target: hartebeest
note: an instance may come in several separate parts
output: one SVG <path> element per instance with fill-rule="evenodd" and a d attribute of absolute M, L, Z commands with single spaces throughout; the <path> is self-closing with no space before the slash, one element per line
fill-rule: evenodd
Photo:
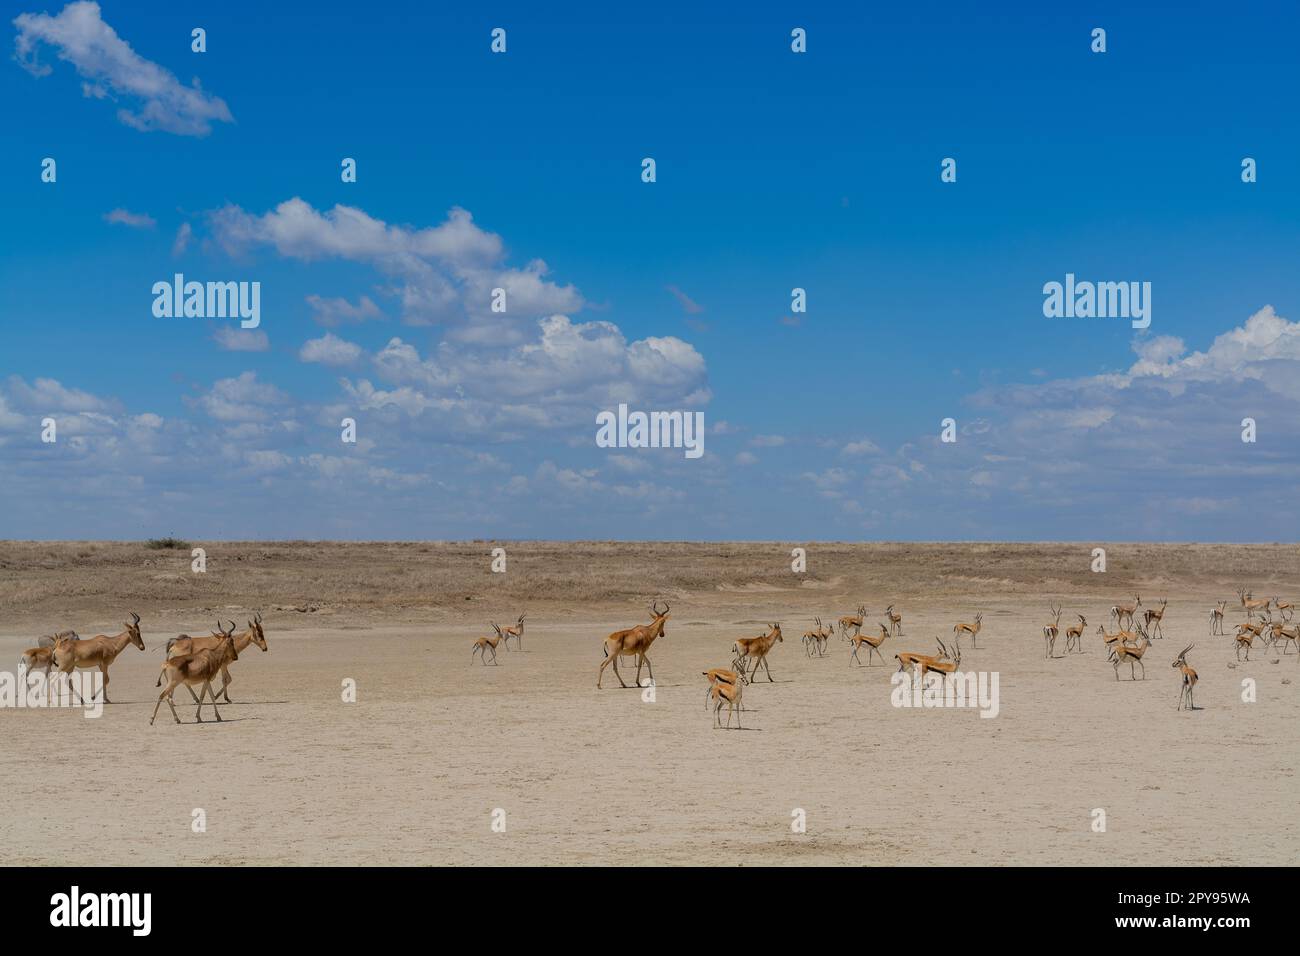
<path fill-rule="evenodd" d="M 1184 649 L 1173 663 L 1173 668 L 1180 670 L 1182 675 L 1181 687 L 1177 709 L 1181 709 L 1185 698 L 1189 709 L 1194 711 L 1193 691 L 1198 679 L 1197 672 L 1187 664 L 1186 655 L 1195 646 L 1193 644 Z"/>
<path fill-rule="evenodd" d="M 207 637 L 192 637 L 184 634 L 168 640 L 166 647 L 167 657 L 179 657 L 199 651 L 216 648 L 224 638 L 225 629 L 218 623 L 218 631 Z M 268 651 L 260 611 L 252 619 L 248 620 L 246 629 L 234 635 L 236 650 L 243 652 L 252 644 L 264 652 Z M 228 688 L 233 680 L 227 667 L 223 666 L 222 673 L 223 685 L 215 694 L 227 703 L 233 703 L 228 695 Z M 232 633 L 235 626 L 234 621 L 229 621 Z M 192 688 L 186 685 L 190 693 L 194 696 Z"/>
<path fill-rule="evenodd" d="M 982 626 L 982 612 L 975 614 L 974 623 L 957 623 L 952 630 L 959 645 L 961 633 L 966 633 L 970 634 L 972 641 L 972 647 L 977 649 L 976 638 Z"/>
<path fill-rule="evenodd" d="M 753 662 L 748 678 L 753 681 L 761 664 L 770 682 L 774 683 L 766 657 L 776 642 L 783 642 L 780 623 L 769 624 L 770 631 L 755 638 L 743 638 L 736 641 L 732 648 L 738 653 L 735 663 L 742 665 L 737 669 L 744 669 L 743 662 L 747 662 L 752 658 Z"/>
<path fill-rule="evenodd" d="M 659 611 L 657 601 L 650 607 L 653 618 L 650 623 L 614 632 L 603 641 L 605 659 L 599 666 L 597 687 L 600 688 L 604 669 L 612 663 L 615 675 L 623 688 L 627 687 L 618 671 L 617 658 L 620 654 L 637 655 L 636 686 L 640 687 L 640 672 L 643 664 L 649 668 L 650 681 L 653 681 L 653 670 L 647 656 L 648 649 L 657 638 L 664 635 L 670 606 L 666 603 L 663 611 Z"/>
<path fill-rule="evenodd" d="M 167 701 L 177 724 L 181 723 L 174 704 L 173 695 L 175 687 L 182 683 L 188 686 L 200 684 L 201 690 L 197 698 L 196 722 L 202 722 L 201 713 L 204 697 L 209 695 L 218 722 L 222 721 L 211 684 L 226 664 L 238 660 L 238 653 L 235 646 L 233 621 L 229 630 L 222 630 L 218 645 L 189 654 L 166 659 L 161 666 L 162 673 L 167 677 L 167 685 L 160 695 L 150 722 L 152 727 L 162 702 Z"/>
<path fill-rule="evenodd" d="M 57 642 L 54 649 L 54 666 L 62 673 L 70 675 L 74 669 L 99 668 L 103 678 L 104 703 L 111 703 L 108 696 L 109 667 L 128 644 L 133 644 L 141 650 L 145 649 L 139 625 L 140 617 L 132 611 L 130 622 L 124 623 L 124 631 L 115 636 L 98 635 L 84 640 L 63 639 Z"/>

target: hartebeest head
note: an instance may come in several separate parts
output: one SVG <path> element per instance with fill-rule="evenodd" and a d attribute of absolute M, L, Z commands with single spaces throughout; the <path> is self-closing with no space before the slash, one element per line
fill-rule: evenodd
<path fill-rule="evenodd" d="M 124 625 L 129 636 L 131 643 L 135 644 L 140 650 L 146 650 L 142 637 L 139 625 L 140 621 L 139 615 L 131 611 L 131 616 L 132 620 Z"/>
<path fill-rule="evenodd" d="M 256 645 L 265 653 L 268 649 L 264 633 L 260 612 L 255 615 L 254 619 L 248 621 L 248 631 L 250 635 L 252 643 Z"/>
<path fill-rule="evenodd" d="M 670 606 L 666 601 L 663 611 L 658 610 L 658 603 L 657 599 L 652 605 L 650 609 L 653 618 L 652 625 L 657 626 L 659 636 L 666 636 L 666 629 L 664 623 L 669 615 Z"/>
<path fill-rule="evenodd" d="M 235 622 L 229 621 L 229 628 L 222 628 L 219 620 L 218 623 L 222 646 L 229 645 L 230 660 L 233 662 L 238 660 L 237 648 L 234 640 Z"/>

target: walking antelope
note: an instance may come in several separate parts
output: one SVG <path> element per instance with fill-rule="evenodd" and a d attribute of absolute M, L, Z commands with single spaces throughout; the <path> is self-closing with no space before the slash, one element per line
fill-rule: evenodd
<path fill-rule="evenodd" d="M 815 618 L 816 630 L 811 630 L 803 634 L 802 641 L 805 647 L 806 656 L 812 657 L 815 650 L 818 657 L 824 656 L 826 634 L 823 628 L 820 617 Z"/>
<path fill-rule="evenodd" d="M 1289 601 L 1283 601 L 1274 596 L 1273 601 L 1274 606 L 1282 616 L 1285 622 L 1290 622 L 1294 611 L 1294 604 Z"/>
<path fill-rule="evenodd" d="M 1049 608 L 1053 615 L 1053 623 L 1043 626 L 1043 635 L 1045 640 L 1046 654 L 1049 658 L 1053 656 L 1055 639 L 1057 639 L 1059 632 L 1059 622 L 1062 611 L 1062 608 L 1053 604 L 1049 603 Z"/>
<path fill-rule="evenodd" d="M 847 638 L 851 628 L 855 633 L 860 631 L 865 615 L 865 606 L 859 605 L 856 616 L 846 615 L 839 619 L 838 624 L 842 637 Z"/>
<path fill-rule="evenodd" d="M 868 666 L 870 665 L 871 657 L 873 653 L 881 657 L 883 664 L 885 660 L 878 650 L 880 646 L 889 636 L 889 631 L 885 624 L 879 624 L 879 634 L 875 636 L 858 633 L 848 638 L 852 651 L 849 662 L 857 661 L 861 667 L 861 664 L 858 654 L 862 645 L 868 646 Z"/>
<path fill-rule="evenodd" d="M 1167 607 L 1167 598 L 1162 600 L 1159 609 L 1151 608 L 1147 609 L 1144 614 L 1145 628 L 1154 636 L 1164 637 L 1161 626 L 1163 614 Z"/>
<path fill-rule="evenodd" d="M 204 697 L 210 695 L 214 713 L 218 722 L 222 721 L 211 685 L 226 664 L 239 660 L 235 644 L 233 621 L 229 630 L 222 630 L 218 645 L 189 654 L 166 659 L 161 666 L 162 673 L 167 676 L 167 685 L 159 696 L 150 723 L 152 727 L 162 702 L 167 701 L 177 724 L 181 723 L 174 704 L 173 694 L 176 687 L 183 682 L 188 687 L 200 683 L 201 690 L 197 698 L 196 722 L 202 722 L 201 713 Z"/>
<path fill-rule="evenodd" d="M 1210 617 L 1211 635 L 1223 635 L 1224 612 L 1226 608 L 1227 600 L 1218 602 L 1216 607 L 1211 610 Z"/>
<path fill-rule="evenodd" d="M 1082 652 L 1081 642 L 1082 634 L 1087 625 L 1086 618 L 1080 614 L 1076 614 L 1079 624 L 1068 627 L 1065 632 L 1066 640 L 1065 650 L 1068 654 L 1072 649 L 1078 652 Z"/>
<path fill-rule="evenodd" d="M 647 656 L 648 649 L 656 639 L 665 634 L 665 623 L 669 613 L 669 606 L 665 601 L 665 609 L 659 612 L 657 600 L 651 607 L 653 618 L 650 624 L 638 625 L 632 628 L 613 632 L 604 641 L 605 660 L 599 666 L 597 687 L 600 688 L 604 669 L 612 663 L 614 672 L 622 687 L 626 688 L 617 667 L 617 658 L 620 654 L 637 655 L 636 685 L 640 687 L 640 672 L 643 664 L 648 667 L 651 681 L 653 681 L 653 670 Z"/>
<path fill-rule="evenodd" d="M 949 650 L 942 641 L 938 641 L 939 654 L 935 657 L 925 658 L 919 660 L 920 678 L 923 682 L 927 674 L 932 671 L 940 673 L 945 678 L 956 671 L 960 665 L 961 655 L 959 643 L 955 649 L 955 653 Z"/>
<path fill-rule="evenodd" d="M 1249 662 L 1249 651 L 1253 646 L 1253 641 L 1257 634 L 1247 626 L 1243 625 L 1238 627 L 1234 640 L 1236 645 L 1236 660 L 1242 661 L 1242 651 L 1244 647 L 1246 653 L 1245 660 Z"/>
<path fill-rule="evenodd" d="M 769 624 L 770 629 L 767 633 L 754 638 L 742 638 L 737 640 L 733 646 L 737 653 L 736 663 L 740 665 L 738 669 L 743 670 L 745 662 L 752 658 L 753 662 L 748 678 L 753 681 L 761 664 L 770 682 L 774 683 L 766 657 L 776 642 L 783 642 L 780 623 Z"/>
<path fill-rule="evenodd" d="M 737 720 L 737 729 L 743 729 L 740 716 L 742 696 L 742 685 L 738 683 L 731 684 L 723 682 L 716 682 L 711 686 L 710 694 L 717 702 L 715 706 L 715 727 L 721 727 L 720 711 L 724 703 L 728 705 L 728 719 L 726 728 L 730 729 L 731 716 L 734 712 Z"/>
<path fill-rule="evenodd" d="M 1110 610 L 1111 617 L 1115 622 L 1117 626 L 1122 627 L 1124 619 L 1128 619 L 1130 626 L 1134 623 L 1134 616 L 1137 610 L 1141 605 L 1140 596 L 1135 594 L 1135 600 L 1132 605 L 1122 604 L 1115 604 Z"/>
<path fill-rule="evenodd" d="M 68 630 L 40 637 L 36 647 L 25 650 L 20 656 L 19 667 L 29 673 L 41 669 L 47 679 L 54 664 L 54 648 L 60 640 L 79 641 L 79 637 L 74 630 Z"/>
<path fill-rule="evenodd" d="M 834 635 L 835 629 L 832 625 L 822 624 L 818 618 L 819 642 L 819 652 L 823 657 L 830 637 Z"/>
<path fill-rule="evenodd" d="M 1300 626 L 1289 628 L 1281 622 L 1272 622 L 1269 628 L 1268 642 L 1276 648 L 1280 642 L 1282 646 L 1281 653 L 1286 654 L 1287 645 L 1291 643 L 1297 643 L 1297 648 L 1300 652 Z"/>
<path fill-rule="evenodd" d="M 899 662 L 900 666 L 899 671 L 901 672 L 910 668 L 914 671 L 924 663 L 929 664 L 936 663 L 940 660 L 940 656 L 921 654 L 917 652 L 901 652 L 895 655 L 895 660 Z"/>
<path fill-rule="evenodd" d="M 522 639 L 524 631 L 525 621 L 525 614 L 521 613 L 515 625 L 506 627 L 502 629 L 502 633 L 506 650 L 510 650 L 509 640 L 513 637 L 516 641 L 516 650 L 522 650 Z"/>
<path fill-rule="evenodd" d="M 740 672 L 724 668 L 713 668 L 707 671 L 702 672 L 702 676 L 706 676 L 709 686 L 706 695 L 706 711 L 710 699 L 712 699 L 714 686 L 719 683 L 732 684 L 743 684 L 748 682 L 746 676 Z"/>
<path fill-rule="evenodd" d="M 891 635 L 898 636 L 902 636 L 901 626 L 902 624 L 902 617 L 900 613 L 894 611 L 894 605 L 892 604 L 886 608 L 886 614 L 889 619 L 889 624 Z"/>
<path fill-rule="evenodd" d="M 99 668 L 103 677 L 104 703 L 111 703 L 108 696 L 109 667 L 128 644 L 133 644 L 141 650 L 145 649 L 139 625 L 140 617 L 132 611 L 131 621 L 124 624 L 125 630 L 113 637 L 102 635 L 83 640 L 68 638 L 57 641 L 54 650 L 54 666 L 62 673 L 70 675 L 74 669 Z"/>
<path fill-rule="evenodd" d="M 495 632 L 495 637 L 480 637 L 473 642 L 471 653 L 471 665 L 475 656 L 479 657 L 481 663 L 487 666 L 486 655 L 489 651 L 493 656 L 492 664 L 497 665 L 496 647 L 505 639 L 504 633 L 498 624 L 490 622 Z"/>
<path fill-rule="evenodd" d="M 168 658 L 183 656 L 199 651 L 216 648 L 224 638 L 225 631 L 218 620 L 218 631 L 207 637 L 192 637 L 185 634 L 168 640 L 166 647 L 166 654 Z M 234 636 L 237 651 L 243 652 L 252 644 L 257 646 L 263 653 L 268 651 L 260 612 L 252 619 L 247 621 L 248 627 Z M 228 688 L 233 680 L 227 666 L 222 666 L 222 686 L 217 692 L 215 696 L 223 698 L 226 703 L 233 703 L 228 695 Z M 232 633 L 235 626 L 234 621 L 229 621 Z M 194 696 L 192 688 L 186 685 L 187 689 Z M 156 686 L 161 686 L 161 675 Z"/>
<path fill-rule="evenodd" d="M 976 614 L 973 624 L 967 623 L 959 623 L 954 626 L 953 631 L 959 645 L 961 633 L 966 633 L 970 634 L 972 641 L 972 647 L 977 648 L 975 640 L 982 626 L 982 612 Z"/>
<path fill-rule="evenodd" d="M 1268 599 L 1261 600 L 1253 599 L 1253 592 L 1247 592 L 1243 587 L 1238 589 L 1238 594 L 1241 606 L 1245 610 L 1247 614 L 1248 621 L 1252 619 L 1255 612 L 1266 610 L 1270 603 Z"/>
<path fill-rule="evenodd" d="M 1114 671 L 1118 682 L 1118 668 L 1125 662 L 1130 663 L 1131 679 L 1136 680 L 1134 667 L 1141 666 L 1143 670 L 1143 680 L 1145 680 L 1145 668 L 1142 659 L 1144 653 L 1150 646 L 1149 636 L 1142 630 L 1140 641 L 1135 645 L 1131 645 L 1123 641 L 1118 642 L 1113 648 L 1114 656 Z"/>
<path fill-rule="evenodd" d="M 1182 680 L 1177 710 L 1181 709 L 1185 698 L 1189 710 L 1195 710 L 1193 699 L 1193 690 L 1198 680 L 1197 672 L 1186 663 L 1186 655 L 1194 646 L 1193 644 L 1184 649 L 1173 663 L 1173 668 L 1181 670 Z"/>

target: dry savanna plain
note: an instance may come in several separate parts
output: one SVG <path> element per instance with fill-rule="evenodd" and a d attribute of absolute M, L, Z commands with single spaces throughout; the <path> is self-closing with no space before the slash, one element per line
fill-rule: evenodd
<path fill-rule="evenodd" d="M 1256 642 L 1248 663 L 1235 659 L 1233 627 L 1246 620 L 1235 590 L 1300 602 L 1300 548 L 1294 545 L 1107 544 L 1107 572 L 1090 571 L 1093 544 L 808 544 L 806 574 L 791 572 L 791 543 L 347 543 L 194 541 L 177 550 L 114 542 L 0 542 L 0 670 L 16 670 L 20 652 L 56 629 L 115 635 L 138 612 L 146 651 L 127 647 L 111 668 L 111 705 L 95 720 L 76 709 L 0 709 L 0 862 L 8 865 L 555 864 L 1294 864 L 1300 855 L 1295 809 L 1300 718 L 1300 653 Z M 244 623 L 261 610 L 268 649 L 241 652 L 220 725 L 177 690 L 178 727 L 164 706 L 150 727 L 165 640 L 180 633 L 209 634 L 219 618 Z M 982 612 L 977 650 L 963 638 L 961 668 L 999 674 L 999 712 L 893 707 L 890 680 L 898 651 L 928 652 Z M 701 670 L 731 664 L 733 641 L 759 633 L 779 621 L 785 638 L 768 655 L 772 677 L 744 688 L 743 730 L 715 730 Z M 1141 595 L 1144 610 L 1168 598 L 1162 631 L 1144 656 L 1146 680 L 1117 679 L 1097 631 L 1111 605 Z M 654 693 L 620 687 L 611 670 L 595 688 L 606 635 L 647 621 L 653 600 L 671 605 L 664 635 L 653 644 Z M 892 604 L 902 613 L 902 634 L 882 643 L 885 664 L 850 666 L 848 645 L 832 636 L 824 658 L 806 656 L 800 635 L 865 605 L 867 632 Z M 497 667 L 471 661 L 471 642 L 527 612 L 522 650 L 497 648 Z M 1081 651 L 1044 656 L 1049 603 L 1062 605 L 1061 629 L 1087 616 Z M 1191 642 L 1196 711 L 1176 710 L 1181 678 L 1172 661 Z M 1227 599 L 1226 636 L 1209 635 L 1210 608 Z M 206 549 L 207 572 L 192 573 L 190 546 Z M 506 573 L 489 570 L 494 546 L 507 548 Z M 356 702 L 342 700 L 346 680 L 355 681 Z M 807 832 L 791 829 L 802 809 Z"/>

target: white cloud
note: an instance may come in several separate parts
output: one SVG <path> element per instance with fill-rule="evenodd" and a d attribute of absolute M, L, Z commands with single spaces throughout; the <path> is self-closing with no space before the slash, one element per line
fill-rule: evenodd
<path fill-rule="evenodd" d="M 187 249 L 192 237 L 192 228 L 189 222 L 184 222 L 179 227 L 172 246 L 172 256 L 177 257 L 182 256 Z"/>
<path fill-rule="evenodd" d="M 308 340 L 299 350 L 300 361 L 336 366 L 348 365 L 357 361 L 363 353 L 361 347 L 338 337 L 329 332 L 320 338 Z"/>
<path fill-rule="evenodd" d="M 212 337 L 221 349 L 228 351 L 263 352 L 269 350 L 270 346 L 269 339 L 265 331 L 259 329 L 255 330 L 247 330 L 230 326 L 219 326 Z"/>
<path fill-rule="evenodd" d="M 117 208 L 104 215 L 104 221 L 113 224 L 125 225 L 132 228 L 145 229 L 153 229 L 156 225 L 156 220 L 147 214 L 141 213 L 137 214 L 122 208 Z"/>
<path fill-rule="evenodd" d="M 270 384 L 259 382 L 254 372 L 246 371 L 237 377 L 216 380 L 210 390 L 193 402 L 214 419 L 223 422 L 265 422 L 280 414 L 290 402 L 289 397 Z"/>
<path fill-rule="evenodd" d="M 172 72 L 138 55 L 102 18 L 99 4 L 92 2 L 69 3 L 58 15 L 22 13 L 13 20 L 18 32 L 15 41 L 15 58 L 35 76 L 45 76 L 53 70 L 39 61 L 38 53 L 42 44 L 53 48 L 58 59 L 71 63 L 83 80 L 83 94 L 96 99 L 121 98 L 135 103 L 134 110 L 123 107 L 117 113 L 120 122 L 142 131 L 161 130 L 182 135 L 203 136 L 210 132 L 212 121 L 230 122 L 234 121 L 225 102 L 202 91 L 196 79 L 191 87 L 183 86 Z"/>
<path fill-rule="evenodd" d="M 305 297 L 313 312 L 312 320 L 325 327 L 335 327 L 345 324 L 361 323 L 383 317 L 379 308 L 368 296 L 362 295 L 355 305 L 345 298 L 324 298 L 315 294 Z"/>
<path fill-rule="evenodd" d="M 848 443 L 841 448 L 841 454 L 852 457 L 881 453 L 879 447 L 869 440 L 864 438 L 860 440 Z"/>

